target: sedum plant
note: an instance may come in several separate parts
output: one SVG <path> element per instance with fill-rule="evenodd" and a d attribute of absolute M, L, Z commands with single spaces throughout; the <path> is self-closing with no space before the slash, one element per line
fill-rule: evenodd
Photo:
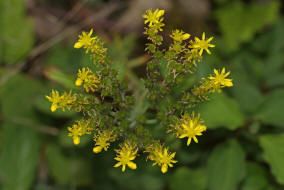
<path fill-rule="evenodd" d="M 221 92 L 221 88 L 233 86 L 232 79 L 227 78 L 230 72 L 226 72 L 224 67 L 220 70 L 214 69 L 213 74 L 202 80 L 173 98 L 172 95 L 185 79 L 196 71 L 196 66 L 202 59 L 204 52 L 211 53 L 209 49 L 215 47 L 211 43 L 213 36 L 207 39 L 204 32 L 201 38 L 196 37 L 192 39 L 190 35 L 181 30 L 175 30 L 169 35 L 172 41 L 168 48 L 162 48 L 163 37 L 159 33 L 163 31 L 164 23 L 164 10 L 155 9 L 155 11 L 147 10 L 143 17 L 145 21 L 145 29 L 144 33 L 149 41 L 146 45 L 146 50 L 153 58 L 147 63 L 146 76 L 142 81 L 145 101 L 147 105 L 142 113 L 134 112 L 137 101 L 134 90 L 129 87 L 127 81 L 118 79 L 118 72 L 113 68 L 103 41 L 97 36 L 93 35 L 92 29 L 88 32 L 83 32 L 73 47 L 77 49 L 84 48 L 86 54 L 90 55 L 94 64 L 92 68 L 84 67 L 78 70 L 77 77 L 74 83 L 77 87 L 76 91 L 72 91 L 60 93 L 56 90 L 52 90 L 50 95 L 45 97 L 51 102 L 51 111 L 71 109 L 82 114 L 82 118 L 68 127 L 69 135 L 77 146 L 80 142 L 80 137 L 84 135 L 92 135 L 94 142 L 93 152 L 97 154 L 103 151 L 107 151 L 112 143 L 117 140 L 120 144 L 115 150 L 116 154 L 114 167 L 121 167 L 124 172 L 126 168 L 137 169 L 135 161 L 138 153 L 145 153 L 148 160 L 153 161 L 153 165 L 159 165 L 163 174 L 177 162 L 175 158 L 175 153 L 170 152 L 168 147 L 159 139 L 155 139 L 152 133 L 152 128 L 148 126 L 153 123 L 163 126 L 168 134 L 181 139 L 186 139 L 188 146 L 193 141 L 198 143 L 197 137 L 202 135 L 207 129 L 199 115 L 193 112 L 195 106 L 203 101 L 208 101 L 210 93 Z"/>

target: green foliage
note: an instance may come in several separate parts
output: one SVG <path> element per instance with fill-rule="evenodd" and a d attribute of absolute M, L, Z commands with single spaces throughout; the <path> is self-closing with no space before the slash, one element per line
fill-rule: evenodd
<path fill-rule="evenodd" d="M 234 88 L 232 89 L 235 99 L 238 103 L 243 113 L 250 115 L 256 112 L 259 108 L 262 103 L 263 103 L 264 99 L 264 98 L 259 89 L 254 85 L 247 82 L 244 82 L 236 81 L 236 84 Z"/>
<path fill-rule="evenodd" d="M 54 81 L 70 89 L 74 89 L 75 88 L 74 85 L 75 78 L 62 72 L 61 70 L 54 68 L 49 68 L 45 70 L 45 74 L 49 79 Z"/>
<path fill-rule="evenodd" d="M 278 89 L 280 90 L 275 90 L 270 93 L 265 99 L 263 105 L 259 108 L 258 115 L 257 117 L 261 119 L 265 124 L 269 124 L 273 125 L 277 127 L 284 127 L 284 114 L 283 110 L 284 104 L 283 98 L 284 100 L 284 89 Z"/>
<path fill-rule="evenodd" d="M 237 50 L 238 46 L 242 43 L 250 41 L 258 31 L 260 31 L 264 26 L 268 24 L 272 24 L 277 18 L 280 5 L 279 1 L 273 1 L 269 3 L 257 3 L 249 5 L 244 4 L 242 1 L 233 1 L 221 7 L 215 11 L 216 17 L 218 21 L 221 31 L 223 35 L 226 47 L 232 50 Z"/>
<path fill-rule="evenodd" d="M 230 130 L 234 130 L 242 125 L 244 121 L 244 117 L 238 105 L 235 100 L 229 97 L 224 94 L 216 94 L 215 96 L 211 98 L 212 100 L 208 102 L 201 104 L 198 110 L 202 116 L 202 118 L 206 121 L 206 125 L 211 129 L 215 129 L 220 127 L 224 127 Z"/>
<path fill-rule="evenodd" d="M 265 161 L 269 163 L 271 170 L 271 171 L 275 176 L 277 180 L 280 184 L 284 184 L 284 169 L 283 165 L 284 149 L 283 150 L 284 144 L 284 134 L 269 134 L 261 136 L 260 140 L 260 144 L 263 149 L 263 154 Z"/>
<path fill-rule="evenodd" d="M 14 63 L 24 58 L 31 49 L 35 40 L 33 30 L 33 25 L 30 19 L 25 16 L 25 8 L 24 1 L 20 0 L 11 0 L 7 1 L 0 1 L 0 24 L 1 28 L 0 33 L 0 62 L 4 62 L 10 64 Z"/>
<path fill-rule="evenodd" d="M 238 189 L 238 185 L 245 176 L 246 172 L 245 161 L 245 154 L 242 148 L 239 143 L 235 140 L 230 140 L 226 142 L 215 147 L 208 160 L 208 174 L 209 190 L 234 190 Z"/>
<path fill-rule="evenodd" d="M 38 136 L 36 132 L 30 129 L 25 126 L 19 124 L 15 124 L 11 122 L 7 122 L 2 125 L 1 137 L 3 136 L 1 147 L 3 147 L 0 156 L 0 173 L 2 177 L 2 190 L 29 190 L 34 180 L 36 170 L 38 163 L 40 142 Z"/>
<path fill-rule="evenodd" d="M 2 144 L 1 143 L 2 150 L 0 156 L 0 170 L 3 177 L 3 190 L 29 190 L 34 179 L 36 168 L 38 164 L 40 143 L 38 134 L 35 130 L 39 128 L 33 108 L 33 98 L 36 94 L 40 94 L 42 87 L 39 83 L 22 75 L 17 75 L 7 82 L 3 87 L 0 95 L 2 102 L 2 113 L 5 120 L 2 126 L 1 134 Z"/>
<path fill-rule="evenodd" d="M 113 63 L 112 67 L 118 74 L 119 81 L 128 81 L 124 84 L 135 89 L 134 99 L 127 99 L 128 102 L 136 103 L 133 109 L 127 109 L 116 115 L 116 121 L 129 113 L 131 119 L 147 126 L 147 130 L 153 130 L 154 136 L 164 140 L 176 154 L 176 158 L 179 162 L 163 176 L 157 168 L 152 167 L 150 161 L 145 162 L 143 156 L 137 160 L 138 168 L 134 171 L 127 170 L 123 173 L 113 167 L 115 153 L 111 151 L 95 155 L 91 152 L 93 144 L 93 136 L 82 137 L 79 145 L 75 147 L 66 127 L 71 125 L 80 116 L 74 111 L 62 111 L 50 112 L 50 105 L 44 97 L 52 87 L 61 90 L 74 87 L 75 75 L 79 68 L 88 67 L 97 71 L 89 55 L 84 55 L 84 51 L 75 50 L 69 39 L 49 49 L 34 60 L 27 59 L 27 55 L 36 40 L 39 46 L 46 39 L 34 35 L 38 22 L 46 16 L 44 11 L 39 14 L 24 0 L 0 0 L 0 62 L 5 63 L 0 66 L 0 189 L 7 190 L 64 190 L 71 189 L 86 190 L 90 189 L 123 190 L 160 190 L 164 189 L 175 190 L 191 189 L 204 190 L 280 190 L 284 189 L 283 151 L 284 143 L 283 106 L 284 90 L 284 42 L 283 38 L 284 28 L 283 13 L 280 13 L 281 1 L 215 0 L 210 11 L 214 14 L 208 16 L 208 30 L 213 34 L 216 47 L 211 56 L 206 56 L 197 68 L 199 77 L 191 74 L 177 80 L 181 82 L 173 88 L 175 92 L 168 94 L 169 99 L 157 97 L 157 92 L 151 93 L 155 103 L 148 100 L 144 84 L 137 79 L 146 76 L 146 69 L 161 69 L 162 73 L 158 78 L 169 75 L 167 64 L 168 60 L 160 57 L 162 52 L 156 52 L 154 57 L 162 63 L 158 68 L 155 61 L 146 68 L 145 62 L 149 60 L 149 56 L 141 53 L 144 48 L 141 36 L 113 34 L 111 28 L 109 32 L 113 38 L 107 38 L 108 52 Z M 206 76 L 215 68 L 220 69 L 225 67 L 231 71 L 234 87 L 219 94 L 209 97 L 210 101 L 202 101 L 200 106 L 186 108 L 201 113 L 201 117 L 208 129 L 197 144 L 186 146 L 186 142 L 179 141 L 173 136 L 165 136 L 166 129 L 154 119 L 157 113 L 166 122 L 176 120 L 172 115 L 163 116 L 167 111 L 179 108 L 180 104 L 171 104 L 196 84 L 196 80 Z M 88 15 L 93 8 L 103 9 L 104 2 L 100 0 L 98 8 L 96 2 L 91 4 L 81 0 L 83 6 L 76 15 L 76 19 L 63 26 L 62 32 L 83 16 Z M 46 0 L 46 5 L 60 15 L 60 10 L 65 3 Z M 205 22 L 198 20 L 198 24 L 190 22 L 190 27 L 204 30 Z M 106 37 L 101 23 L 109 23 L 104 21 L 96 23 L 95 28 Z M 27 63 L 20 69 L 12 64 L 22 60 Z M 153 106 L 162 108 L 160 112 L 146 111 Z M 35 23 L 27 16 L 26 5 L 30 7 L 28 15 L 34 16 Z M 155 44 L 148 44 L 147 47 L 152 53 L 155 49 Z M 138 127 L 139 134 L 148 133 L 143 128 Z M 181 24 L 186 31 L 187 16 Z M 52 10 L 48 15 L 48 19 L 55 19 Z M 102 111 L 107 110 L 108 106 L 95 107 Z M 170 29 L 179 24 L 169 21 Z M 161 92 L 166 90 L 157 84 L 156 88 Z M 128 126 L 127 122 L 121 122 L 121 127 Z M 175 62 L 169 66 L 180 68 Z M 161 42 L 161 38 L 154 38 L 155 42 Z M 97 117 L 102 121 L 107 121 L 105 117 Z M 167 52 L 167 56 L 171 57 L 174 52 Z M 165 44 L 170 44 L 167 38 L 164 38 Z M 110 148 L 116 148 L 118 144 L 114 143 Z M 180 46 L 176 45 L 172 48 L 178 50 Z M 118 13 L 123 14 L 126 8 Z M 163 32 L 169 32 L 166 27 Z M 109 79 L 104 84 L 109 85 Z M 64 12 L 69 8 L 64 7 Z M 61 7 L 53 7 L 55 4 Z M 169 76 L 169 81 L 173 79 Z"/>
<path fill-rule="evenodd" d="M 63 153 L 58 147 L 56 144 L 49 144 L 46 148 L 46 155 L 48 167 L 50 170 L 52 176 L 56 181 L 58 184 L 73 185 L 83 185 L 88 184 L 92 181 L 91 176 L 92 172 L 88 162 L 85 160 L 78 158 L 74 158 L 70 159 L 66 156 Z"/>
<path fill-rule="evenodd" d="M 258 190 L 265 189 L 268 185 L 268 176 L 264 167 L 263 167 L 259 164 L 252 162 L 247 162 L 246 165 L 247 175 L 241 189 L 244 190 Z"/>
<path fill-rule="evenodd" d="M 177 190 L 175 189 L 183 190 L 187 190 L 189 187 L 196 190 L 205 190 L 207 185 L 207 174 L 206 170 L 202 168 L 193 170 L 186 167 L 181 167 L 177 169 L 173 175 L 169 185 L 170 189 L 171 190 Z"/>

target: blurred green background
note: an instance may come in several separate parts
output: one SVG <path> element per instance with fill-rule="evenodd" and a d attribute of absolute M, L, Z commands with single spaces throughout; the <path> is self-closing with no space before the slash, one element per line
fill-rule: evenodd
<path fill-rule="evenodd" d="M 0 189 L 8 190 L 140 190 L 284 190 L 284 27 L 283 6 L 281 1 L 263 0 L 80 0 L 0 0 L 0 185 Z M 50 112 L 50 103 L 43 97 L 53 88 L 61 89 L 72 88 L 77 68 L 91 64 L 89 56 L 72 48 L 79 31 L 92 29 L 106 41 L 109 54 L 119 72 L 121 77 L 129 80 L 132 86 L 137 86 L 139 77 L 144 76 L 146 62 L 150 57 L 144 53 L 143 21 L 141 15 L 148 8 L 166 8 L 166 34 L 177 28 L 199 37 L 203 31 L 213 36 L 216 47 L 210 56 L 206 55 L 198 67 L 198 76 L 205 76 L 215 68 L 227 67 L 231 72 L 235 87 L 211 97 L 212 101 L 204 103 L 198 108 L 209 129 L 200 139 L 199 143 L 186 147 L 184 142 L 167 135 L 161 135 L 162 139 L 171 145 L 171 150 L 177 152 L 178 163 L 167 174 L 162 174 L 158 167 L 152 167 L 150 162 L 145 162 L 144 156 L 137 157 L 138 169 L 122 173 L 120 169 L 114 169 L 113 150 L 96 155 L 92 153 L 92 139 L 84 138 L 78 147 L 74 146 L 71 138 L 67 136 L 67 126 L 80 116 L 72 112 Z M 170 39 L 165 35 L 165 44 L 170 44 Z"/>

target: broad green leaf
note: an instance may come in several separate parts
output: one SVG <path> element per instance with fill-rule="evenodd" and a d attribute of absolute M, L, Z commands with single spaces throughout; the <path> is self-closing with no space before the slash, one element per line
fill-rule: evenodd
<path fill-rule="evenodd" d="M 238 189 L 238 185 L 245 176 L 246 171 L 245 164 L 245 154 L 242 148 L 236 140 L 231 140 L 226 142 L 215 147 L 213 151 L 209 157 L 208 164 L 208 174 L 209 190 L 234 190 Z"/>
<path fill-rule="evenodd" d="M 261 119 L 262 122 L 266 124 L 271 124 L 277 127 L 284 127 L 284 114 L 283 110 L 284 104 L 283 98 L 284 100 L 284 89 L 279 89 L 272 91 L 265 99 L 265 100 L 263 104 L 259 109 L 258 113 L 256 117 L 260 119 Z"/>
<path fill-rule="evenodd" d="M 284 50 L 284 43 L 281 37 L 281 36 L 284 32 L 284 21 L 283 17 L 276 23 L 271 35 L 272 39 L 270 41 L 270 46 L 268 47 L 268 51 L 272 52 L 270 53 L 276 52 L 280 52 Z"/>
<path fill-rule="evenodd" d="M 44 74 L 50 79 L 68 88 L 69 89 L 74 89 L 76 88 L 75 83 L 75 77 L 74 77 L 70 75 L 66 74 L 60 70 L 54 67 L 51 67 L 44 70 Z"/>
<path fill-rule="evenodd" d="M 226 42 L 227 46 L 230 50 L 236 50 L 240 43 L 247 42 L 251 40 L 256 33 L 262 29 L 265 25 L 273 23 L 277 18 L 280 5 L 279 1 L 273 1 L 269 3 L 254 3 L 249 5 L 244 3 L 241 1 L 232 1 L 231 3 L 221 7 L 215 12 L 218 23 L 221 31 L 224 37 L 224 41 Z"/>
<path fill-rule="evenodd" d="M 37 133 L 33 130 L 24 125 L 16 124 L 9 122 L 5 122 L 1 131 L 3 138 L 2 150 L 0 154 L 0 174 L 3 180 L 2 186 L 3 190 L 26 190 L 30 189 L 35 177 L 36 172 L 36 168 L 38 164 L 39 152 L 39 139 Z"/>
<path fill-rule="evenodd" d="M 207 178 L 206 171 L 203 169 L 197 169 L 193 170 L 185 167 L 181 167 L 177 169 L 171 178 L 170 183 L 170 190 L 186 190 L 190 189 L 199 190 L 205 190 L 207 185 Z"/>
<path fill-rule="evenodd" d="M 86 55 L 85 52 L 74 48 L 72 45 L 68 44 L 59 44 L 50 50 L 48 53 L 47 59 L 45 61 L 45 65 L 48 66 L 59 68 L 59 70 L 63 71 L 67 73 L 73 73 L 75 77 L 75 74 L 80 68 L 84 66 L 85 67 L 91 67 L 92 69 L 93 64 L 90 55 Z"/>
<path fill-rule="evenodd" d="M 272 88 L 279 87 L 284 85 L 284 74 L 281 70 L 280 72 L 278 72 L 274 74 L 269 76 L 267 79 L 266 83 L 267 87 Z"/>
<path fill-rule="evenodd" d="M 115 181 L 120 189 L 129 190 L 159 190 L 163 188 L 164 182 L 163 177 L 160 172 L 156 175 L 155 173 L 150 170 L 145 170 L 146 167 L 145 164 L 137 162 L 138 167 L 135 171 L 128 169 L 123 173 L 122 173 L 120 168 L 113 168 L 110 172 L 109 174 L 111 178 Z M 159 169 L 152 166 L 151 165 L 151 169 Z"/>
<path fill-rule="evenodd" d="M 47 146 L 46 151 L 46 155 L 47 161 L 51 176 L 55 179 L 58 184 L 84 185 L 89 184 L 91 183 L 92 179 L 91 180 L 92 172 L 90 167 L 90 163 L 80 158 L 72 157 L 68 157 L 64 155 L 62 151 L 57 144 L 51 144 Z"/>
<path fill-rule="evenodd" d="M 197 111 L 201 114 L 201 118 L 207 123 L 205 123 L 208 127 L 209 128 L 213 129 L 217 128 L 222 127 L 226 128 L 230 130 L 233 130 L 237 128 L 242 125 L 244 121 L 244 117 L 238 106 L 237 102 L 233 99 L 227 96 L 225 95 L 227 94 L 222 93 L 220 94 L 218 93 L 213 96 L 209 102 L 202 103 L 199 107 Z"/>
<path fill-rule="evenodd" d="M 284 135 L 283 133 L 281 134 L 269 134 L 261 136 L 260 141 L 260 146 L 261 146 L 263 150 L 264 158 L 269 165 L 270 165 L 271 171 L 277 180 L 280 184 L 284 184 L 284 164 L 283 160 L 284 156 Z"/>
<path fill-rule="evenodd" d="M 0 24 L 1 28 L 0 33 L 0 62 L 13 63 L 21 59 L 23 59 L 26 54 L 30 51 L 32 47 L 34 42 L 33 27 L 31 20 L 25 16 L 25 6 L 24 1 L 20 0 L 11 0 L 7 1 L 3 0 L 5 1 L 0 1 Z"/>
<path fill-rule="evenodd" d="M 64 156 L 57 145 L 55 144 L 51 145 L 49 145 L 46 149 L 46 155 L 48 166 L 50 170 L 51 175 L 53 176 L 57 183 L 62 184 L 67 184 L 70 182 L 71 178 L 70 168 L 72 167 L 70 162 L 69 159 Z"/>
<path fill-rule="evenodd" d="M 268 178 L 267 171 L 260 165 L 256 163 L 252 162 L 248 162 L 246 165 L 247 171 L 247 175 L 241 189 L 244 190 L 264 190 L 268 185 Z"/>
<path fill-rule="evenodd" d="M 39 142 L 38 135 L 35 131 L 39 126 L 34 112 L 33 111 L 33 105 L 34 97 L 42 92 L 42 86 L 35 81 L 22 75 L 16 75 L 4 84 L 2 87 L 0 96 L 2 101 L 1 104 L 1 108 L 4 120 L 3 127 L 1 133 L 1 138 L 3 142 L 2 147 L 2 151 L 0 154 L 0 167 L 1 175 L 4 177 L 3 190 L 25 190 L 29 189 L 34 179 L 37 165 L 38 164 L 39 148 Z"/>
<path fill-rule="evenodd" d="M 256 112 L 258 108 L 261 104 L 263 100 L 263 97 L 260 91 L 257 86 L 255 86 L 246 82 L 243 82 L 235 81 L 234 87 L 232 89 L 234 96 L 238 102 L 241 109 L 246 113 L 251 114 Z"/>
<path fill-rule="evenodd" d="M 28 76 L 18 74 L 14 76 L 2 86 L 1 87 L 1 92 L 0 96 L 2 101 L 2 111 L 5 117 L 11 118 L 11 117 L 15 118 L 19 117 L 25 120 L 35 120 L 36 117 L 34 111 L 33 107 L 34 103 L 36 97 L 43 95 L 42 93 L 44 90 L 42 85 L 34 79 L 27 77 Z"/>
<path fill-rule="evenodd" d="M 275 82 L 275 81 L 274 77 L 280 74 L 280 75 L 282 74 L 281 70 L 284 64 L 283 62 L 284 56 L 283 54 L 284 50 L 281 52 L 272 52 L 265 61 L 265 65 L 264 76 L 267 81 L 268 85 L 272 87 Z M 279 79 L 281 80 L 277 82 L 279 82 L 283 81 L 283 79 Z M 272 86 L 271 84 L 272 82 Z"/>

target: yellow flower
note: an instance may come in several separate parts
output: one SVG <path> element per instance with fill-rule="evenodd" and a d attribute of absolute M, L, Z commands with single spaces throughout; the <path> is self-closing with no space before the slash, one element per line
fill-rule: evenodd
<path fill-rule="evenodd" d="M 114 167 L 117 167 L 122 166 L 122 170 L 124 173 L 126 166 L 126 165 L 131 169 L 136 169 L 137 167 L 137 165 L 133 162 L 131 161 L 134 160 L 136 157 L 136 155 L 138 151 L 137 146 L 130 142 L 124 142 L 124 144 L 119 146 L 122 148 L 118 150 L 114 150 L 117 152 L 117 156 L 114 158 L 119 162 L 115 164 Z"/>
<path fill-rule="evenodd" d="M 52 112 L 56 111 L 59 107 L 60 108 L 64 111 L 65 111 L 65 107 L 68 107 L 70 109 L 71 104 L 76 100 L 76 97 L 70 93 L 72 92 L 70 90 L 69 94 L 65 92 L 60 96 L 59 92 L 55 90 L 52 90 L 51 95 L 52 96 L 46 96 L 47 99 L 51 102 L 52 102 L 51 109 Z"/>
<path fill-rule="evenodd" d="M 180 124 L 177 128 L 177 130 L 179 137 L 179 138 L 183 138 L 188 137 L 187 144 L 187 146 L 189 146 L 191 142 L 192 138 L 197 144 L 198 142 L 196 136 L 201 136 L 202 134 L 202 132 L 206 131 L 206 126 L 201 124 L 204 122 L 200 120 L 200 114 L 198 114 L 195 118 L 194 111 L 190 116 L 186 114 L 183 116 L 181 126 Z"/>
<path fill-rule="evenodd" d="M 83 84 L 84 89 L 85 87 L 86 92 L 93 91 L 95 91 L 98 87 L 98 85 L 100 81 L 92 72 L 88 67 L 87 70 L 84 66 L 81 71 L 79 68 L 78 72 L 77 76 L 78 76 L 76 81 L 75 84 L 77 86 L 81 86 Z"/>
<path fill-rule="evenodd" d="M 82 136 L 83 135 L 82 128 L 81 126 L 75 124 L 71 127 L 68 127 L 68 129 L 70 133 L 67 135 L 73 138 L 73 141 L 74 145 L 78 145 L 80 142 L 80 136 Z"/>
<path fill-rule="evenodd" d="M 209 79 L 215 83 L 213 84 L 216 84 L 217 86 L 217 84 L 225 87 L 229 87 L 233 86 L 232 79 L 228 79 L 226 78 L 230 73 L 231 72 L 227 72 L 226 74 L 225 69 L 224 67 L 220 73 L 218 70 L 214 69 L 215 76 L 210 76 Z"/>
<path fill-rule="evenodd" d="M 66 108 L 70 109 L 70 104 L 71 106 L 76 99 L 76 96 L 72 95 L 72 94 L 71 90 L 69 93 L 64 92 L 62 96 L 60 97 L 61 99 L 60 103 L 60 107 L 61 107 L 63 111 L 65 111 L 65 107 L 68 107 Z"/>
<path fill-rule="evenodd" d="M 76 146 L 77 145 L 80 143 L 80 136 L 87 134 L 91 134 L 91 132 L 92 128 L 88 125 L 90 125 L 90 120 L 86 120 L 82 119 L 78 121 L 76 121 L 76 124 L 73 124 L 72 127 L 68 127 L 68 131 L 71 132 L 67 135 L 73 138 L 73 142 Z"/>
<path fill-rule="evenodd" d="M 46 96 L 47 99 L 52 103 L 51 108 L 51 110 L 52 112 L 57 111 L 55 110 L 59 108 L 59 104 L 61 100 L 61 98 L 58 91 L 54 90 L 52 90 L 51 95 L 52 96 Z"/>
<path fill-rule="evenodd" d="M 202 39 L 197 38 L 199 37 L 195 37 L 195 43 L 194 41 L 192 46 L 188 46 L 196 49 L 200 49 L 199 53 L 200 55 L 200 57 L 205 49 L 209 55 L 210 54 L 211 54 L 210 50 L 208 48 L 210 47 L 211 48 L 216 46 L 212 44 L 210 44 L 210 41 L 212 41 L 213 37 L 210 37 L 207 41 L 205 38 L 205 34 L 203 31 L 202 38 Z"/>
<path fill-rule="evenodd" d="M 142 15 L 143 19 L 144 17 L 145 19 L 144 23 L 146 24 L 149 23 L 149 27 L 153 26 L 152 25 L 163 21 L 163 18 L 159 18 L 162 17 L 164 14 L 165 10 L 162 10 L 156 9 L 153 13 L 152 10 L 148 10 L 147 9 L 146 14 Z"/>
<path fill-rule="evenodd" d="M 173 167 L 173 163 L 175 163 L 178 161 L 174 160 L 173 160 L 175 156 L 176 153 L 170 153 L 168 150 L 168 148 L 163 148 L 162 145 L 158 144 L 154 145 L 153 145 L 147 148 L 145 152 L 149 152 L 148 160 L 149 159 L 153 161 L 154 161 L 153 165 L 158 165 L 161 167 L 161 171 L 162 173 L 166 173 L 168 171 L 168 167 Z"/>
<path fill-rule="evenodd" d="M 79 40 L 74 44 L 74 48 L 81 48 L 83 47 L 87 49 L 91 46 L 92 46 L 92 43 L 94 39 L 95 41 L 96 37 L 91 37 L 92 33 L 93 33 L 93 29 L 91 29 L 89 33 L 83 32 L 82 31 L 82 35 L 79 35 Z"/>
<path fill-rule="evenodd" d="M 186 33 L 185 33 L 181 30 L 175 30 L 175 32 L 174 30 L 170 36 L 174 41 L 181 42 L 188 39 L 190 36 L 190 34 Z"/>
<path fill-rule="evenodd" d="M 98 134 L 94 136 L 95 146 L 93 149 L 94 154 L 95 153 L 98 153 L 102 151 L 103 150 L 107 151 L 108 147 L 109 147 L 110 143 L 111 142 L 115 141 L 116 137 L 117 136 L 113 134 L 113 131 L 106 130 L 102 132 L 98 132 Z"/>

